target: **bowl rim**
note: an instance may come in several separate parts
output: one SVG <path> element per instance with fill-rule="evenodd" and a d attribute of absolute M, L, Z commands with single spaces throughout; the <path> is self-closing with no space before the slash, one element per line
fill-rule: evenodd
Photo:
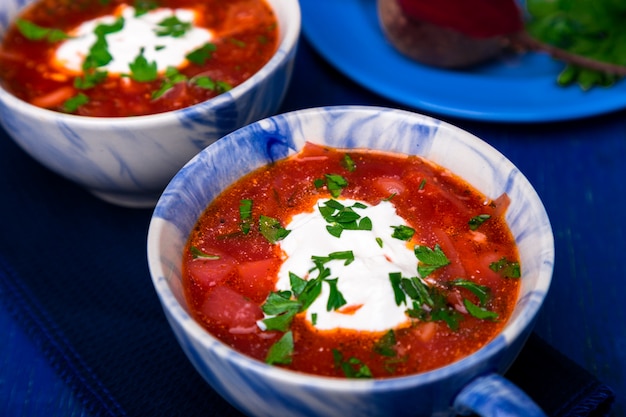
<path fill-rule="evenodd" d="M 8 107 L 17 111 L 30 114 L 38 120 L 65 123 L 71 122 L 76 125 L 86 125 L 98 127 L 109 126 L 113 123 L 122 127 L 126 126 L 133 127 L 139 124 L 151 126 L 166 124 L 177 120 L 186 113 L 193 112 L 201 113 L 206 110 L 214 110 L 227 105 L 252 90 L 254 86 L 266 79 L 286 61 L 296 50 L 301 30 L 301 9 L 298 0 L 264 0 L 272 9 L 278 20 L 280 20 L 277 5 L 286 13 L 286 19 L 280 27 L 280 40 L 276 50 L 268 62 L 249 78 L 232 89 L 203 102 L 183 108 L 166 112 L 137 116 L 115 117 L 104 117 L 86 116 L 63 113 L 33 105 L 17 97 L 8 91 L 0 84 L 0 103 L 4 101 Z M 30 0 L 17 10 L 15 14 L 8 20 L 12 23 L 25 7 L 38 0 Z M 0 42 L 2 42 L 4 31 L 0 35 Z"/>
<path fill-rule="evenodd" d="M 551 284 L 554 266 L 554 237 L 548 215 L 542 201 L 533 186 L 511 161 L 493 146 L 469 132 L 449 123 L 424 114 L 395 108 L 361 105 L 339 105 L 296 110 L 272 116 L 247 125 L 225 136 L 216 143 L 209 146 L 193 157 L 173 178 L 164 191 L 164 195 L 184 169 L 202 156 L 211 146 L 215 146 L 219 143 L 224 144 L 233 138 L 255 128 L 254 126 L 276 117 L 287 118 L 318 113 L 339 112 L 365 112 L 371 115 L 382 111 L 390 111 L 404 115 L 418 123 L 436 123 L 438 127 L 456 133 L 462 141 L 470 141 L 475 146 L 495 156 L 501 157 L 506 165 L 517 171 L 520 178 L 526 186 L 528 199 L 532 200 L 539 215 L 545 222 L 545 226 L 541 233 L 544 259 L 537 273 L 539 277 L 536 285 L 529 293 L 538 293 L 534 303 L 525 306 L 517 316 L 510 319 L 498 335 L 478 350 L 445 366 L 415 374 L 385 378 L 365 379 L 346 379 L 314 375 L 270 365 L 247 356 L 233 349 L 206 331 L 186 310 L 178 301 L 165 279 L 166 275 L 159 258 L 160 241 L 167 220 L 156 216 L 156 212 L 164 204 L 163 195 L 158 201 L 149 225 L 147 237 L 148 266 L 153 284 L 168 320 L 173 320 L 186 332 L 187 336 L 206 349 L 212 350 L 223 359 L 232 362 L 255 373 L 263 373 L 273 380 L 310 386 L 323 387 L 338 391 L 363 392 L 385 391 L 425 385 L 448 378 L 456 374 L 462 375 L 464 370 L 486 361 L 516 341 L 530 331 L 547 295 Z"/>

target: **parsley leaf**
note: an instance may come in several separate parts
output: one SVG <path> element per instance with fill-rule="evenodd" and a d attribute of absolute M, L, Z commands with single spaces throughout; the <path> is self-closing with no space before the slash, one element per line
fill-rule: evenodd
<path fill-rule="evenodd" d="M 290 232 L 290 231 L 282 227 L 278 220 L 267 216 L 261 215 L 259 219 L 259 230 L 262 235 L 271 243 L 276 243 L 281 240 L 285 238 Z"/>
<path fill-rule="evenodd" d="M 130 75 L 133 80 L 140 82 L 148 82 L 153 81 L 157 79 L 157 65 L 155 61 L 149 63 L 144 55 L 144 48 L 141 48 L 140 52 L 133 62 L 129 64 L 131 71 Z"/>
<path fill-rule="evenodd" d="M 74 87 L 78 89 L 89 89 L 94 87 L 102 82 L 106 79 L 108 75 L 108 71 L 93 70 L 84 71 L 84 76 L 75 78 L 74 83 Z"/>
<path fill-rule="evenodd" d="M 321 293 L 323 277 L 321 274 L 317 278 L 308 280 L 304 288 L 298 297 L 298 301 L 302 303 L 301 311 L 307 310 L 310 306 L 317 298 Z"/>
<path fill-rule="evenodd" d="M 174 67 L 170 66 L 166 68 L 163 82 L 159 89 L 152 93 L 152 99 L 155 100 L 161 97 L 168 91 L 178 83 L 187 81 L 187 77 L 183 74 L 179 73 L 178 69 Z"/>
<path fill-rule="evenodd" d="M 415 234 L 415 230 L 412 228 L 404 225 L 401 225 L 397 226 L 391 226 L 394 230 L 391 237 L 401 240 L 405 241 L 409 241 L 413 236 Z"/>
<path fill-rule="evenodd" d="M 204 252 L 195 246 L 191 246 L 190 248 L 190 252 L 192 255 L 193 259 L 201 259 L 212 260 L 216 260 L 220 259 L 220 256 L 216 255 L 209 254 L 205 252 Z"/>
<path fill-rule="evenodd" d="M 328 279 L 324 281 L 329 284 L 330 288 L 330 294 L 327 303 L 327 311 L 337 310 L 338 309 L 347 303 L 341 292 L 338 290 L 337 286 L 338 278 Z"/>
<path fill-rule="evenodd" d="M 69 99 L 64 102 L 63 107 L 65 112 L 72 113 L 76 111 L 79 107 L 89 102 L 88 98 L 84 93 L 80 93 L 75 96 Z"/>
<path fill-rule="evenodd" d="M 510 261 L 504 257 L 499 260 L 490 264 L 489 268 L 495 272 L 506 278 L 520 278 L 521 276 L 520 266 L 518 262 Z"/>
<path fill-rule="evenodd" d="M 473 303 L 467 299 L 463 300 L 464 305 L 469 313 L 472 316 L 482 320 L 495 320 L 498 318 L 498 314 L 496 312 L 490 311 L 483 307 L 478 306 Z"/>
<path fill-rule="evenodd" d="M 626 38 L 626 27 L 623 23 L 626 15 L 626 4 L 622 1 L 609 1 L 579 0 L 575 1 L 565 0 L 529 0 L 527 4 L 527 9 L 531 17 L 525 26 L 529 34 L 546 43 L 595 61 L 626 66 L 625 42 Z M 582 90 L 587 90 L 595 86 L 611 86 L 622 77 L 615 75 L 610 75 L 604 72 L 571 64 L 567 64 L 557 79 L 558 84 L 563 86 L 578 84 Z"/>
<path fill-rule="evenodd" d="M 277 342 L 271 346 L 265 359 L 265 362 L 269 364 L 289 364 L 292 362 L 292 358 L 294 347 L 293 335 L 291 331 L 287 331 Z"/>
<path fill-rule="evenodd" d="M 212 53 L 216 51 L 217 48 L 215 44 L 211 43 L 207 43 L 202 46 L 194 50 L 186 55 L 186 58 L 193 63 L 199 65 L 205 65 L 206 61 L 212 58 Z"/>
<path fill-rule="evenodd" d="M 451 263 L 437 243 L 433 249 L 431 249 L 426 246 L 415 246 L 414 250 L 415 254 L 419 261 L 418 266 L 418 272 L 421 277 L 424 278 L 436 270 Z"/>
<path fill-rule="evenodd" d="M 396 344 L 396 340 L 395 333 L 393 329 L 389 329 L 374 345 L 374 351 L 379 354 L 383 356 L 391 357 L 396 356 L 396 352 L 394 348 Z"/>
<path fill-rule="evenodd" d="M 389 273 L 389 277 L 392 287 L 394 294 L 396 305 L 400 306 L 401 304 L 406 303 L 406 298 L 405 293 L 401 285 L 402 281 L 402 275 L 398 271 L 393 273 Z"/>
<path fill-rule="evenodd" d="M 53 43 L 63 40 L 68 39 L 69 35 L 62 31 L 57 29 L 53 29 L 42 27 L 29 21 L 22 19 L 16 19 L 16 25 L 20 33 L 29 40 L 44 40 L 48 42 Z"/>
<path fill-rule="evenodd" d="M 179 19 L 175 14 L 171 16 L 166 18 L 157 24 L 158 28 L 154 31 L 159 37 L 166 36 L 171 36 L 177 38 L 184 36 L 192 27 L 191 22 L 184 22 Z"/>
<path fill-rule="evenodd" d="M 349 154 L 346 153 L 343 158 L 342 161 L 342 165 L 346 170 L 350 172 L 354 172 L 356 168 L 355 162 L 352 159 Z"/>
<path fill-rule="evenodd" d="M 287 331 L 295 315 L 299 312 L 301 305 L 298 301 L 291 299 L 291 292 L 287 291 L 280 292 L 271 292 L 262 306 L 263 312 L 271 317 L 266 318 L 262 321 L 267 330 Z"/>
<path fill-rule="evenodd" d="M 354 255 L 353 251 L 349 250 L 350 251 L 343 251 L 333 252 L 328 255 L 324 257 L 320 256 L 313 256 L 312 259 L 316 265 L 322 265 L 329 262 L 333 260 L 345 260 L 344 265 L 348 265 L 354 261 Z"/>
<path fill-rule="evenodd" d="M 368 207 L 360 203 L 356 203 L 349 207 L 345 206 L 336 200 L 331 199 L 326 201 L 323 205 L 317 207 L 321 215 L 330 224 L 326 228 L 329 233 L 336 237 L 340 237 L 344 230 L 372 230 L 372 223 L 370 218 L 362 216 L 354 211 L 355 208 L 362 209 Z"/>
<path fill-rule="evenodd" d="M 332 349 L 335 366 L 341 370 L 347 378 L 372 378 L 372 374 L 369 368 L 358 359 L 354 357 L 347 358 L 349 360 L 344 360 L 342 353 L 336 349 Z"/>
<path fill-rule="evenodd" d="M 251 228 L 252 222 L 252 205 L 253 203 L 251 199 L 242 199 L 240 202 L 239 212 L 241 220 L 240 227 L 244 234 L 248 234 Z"/>
<path fill-rule="evenodd" d="M 232 85 L 231 85 L 226 82 L 217 80 L 217 81 L 207 76 L 199 76 L 192 79 L 192 83 L 202 88 L 220 93 L 228 91 L 232 89 Z"/>
<path fill-rule="evenodd" d="M 83 63 L 82 67 L 85 72 L 106 65 L 111 62 L 113 58 L 108 49 L 108 44 L 106 40 L 106 35 L 117 32 L 123 29 L 125 22 L 124 18 L 119 17 L 114 23 L 109 25 L 105 24 L 101 24 L 97 25 L 94 31 L 96 36 L 96 40 L 90 48 L 89 52 Z M 95 81 L 92 78 L 90 82 Z"/>
<path fill-rule="evenodd" d="M 135 18 L 146 14 L 150 11 L 158 8 L 158 3 L 154 0 L 134 0 Z"/>
<path fill-rule="evenodd" d="M 418 277 L 413 277 L 409 278 L 401 278 L 401 287 L 408 296 L 418 304 L 421 306 L 435 307 L 435 302 L 432 297 L 430 293 L 437 290 L 428 286 Z"/>
<path fill-rule="evenodd" d="M 468 222 L 469 228 L 474 231 L 478 229 L 483 223 L 491 217 L 489 214 L 481 214 L 471 218 Z"/>
<path fill-rule="evenodd" d="M 301 278 L 292 272 L 289 272 L 290 284 L 292 290 L 297 299 L 302 292 L 303 292 L 307 284 L 307 281 Z"/>
<path fill-rule="evenodd" d="M 473 281 L 461 279 L 460 278 L 451 282 L 454 286 L 468 289 L 470 291 L 479 299 L 480 305 L 484 306 L 488 301 L 490 297 L 490 288 L 486 286 L 477 284 Z"/>
<path fill-rule="evenodd" d="M 346 179 L 342 176 L 338 174 L 325 174 L 324 178 L 315 180 L 314 184 L 316 188 L 320 188 L 325 185 L 332 196 L 336 198 L 340 196 L 343 188 L 347 187 L 348 183 Z"/>

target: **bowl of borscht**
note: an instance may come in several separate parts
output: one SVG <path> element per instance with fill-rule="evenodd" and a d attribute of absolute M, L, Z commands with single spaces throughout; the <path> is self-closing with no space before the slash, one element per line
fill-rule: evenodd
<path fill-rule="evenodd" d="M 57 174 L 77 183 L 101 199 L 122 206 L 152 208 L 169 180 L 193 155 L 223 136 L 245 125 L 277 113 L 290 82 L 301 25 L 300 7 L 297 0 L 106 0 L 3 0 L 0 4 L 0 123 L 16 143 L 33 158 Z"/>
<path fill-rule="evenodd" d="M 299 110 L 270 117 L 243 127 L 205 148 L 180 170 L 165 189 L 154 210 L 147 238 L 147 256 L 153 284 L 173 333 L 192 364 L 212 388 L 243 413 L 252 416 L 451 416 L 459 414 L 495 415 L 505 409 L 512 415 L 543 416 L 531 398 L 502 376 L 523 347 L 550 287 L 554 258 L 554 237 L 544 206 L 529 181 L 504 155 L 482 140 L 446 122 L 404 110 L 363 106 L 339 106 Z"/>

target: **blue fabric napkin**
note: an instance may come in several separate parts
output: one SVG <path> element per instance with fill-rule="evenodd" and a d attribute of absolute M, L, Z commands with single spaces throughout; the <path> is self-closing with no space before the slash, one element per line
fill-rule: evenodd
<path fill-rule="evenodd" d="M 0 237 L 0 300 L 41 349 L 48 360 L 94 416 L 236 416 L 241 415 L 213 391 L 194 370 L 179 347 L 165 319 L 149 276 L 146 259 L 146 237 L 151 211 L 121 208 L 102 202 L 75 185 L 51 173 L 24 154 L 0 131 L 0 195 L 5 196 L 0 207 L 0 217 L 3 221 Z M 533 335 L 507 376 L 530 395 L 550 416 L 603 416 L 610 410 L 614 395 L 608 386 Z"/>

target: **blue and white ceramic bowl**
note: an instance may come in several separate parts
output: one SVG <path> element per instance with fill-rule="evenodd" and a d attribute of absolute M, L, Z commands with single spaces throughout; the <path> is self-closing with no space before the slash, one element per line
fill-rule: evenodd
<path fill-rule="evenodd" d="M 538 416 L 542 414 L 522 392 L 501 376 L 522 348 L 550 286 L 554 256 L 554 242 L 550 223 L 542 203 L 532 186 L 514 165 L 490 145 L 470 134 L 447 123 L 414 113 L 384 108 L 342 106 L 304 110 L 275 116 L 252 124 L 236 131 L 208 147 L 187 163 L 166 188 L 155 209 L 148 233 L 147 252 L 153 283 L 167 318 L 181 346 L 197 370 L 214 389 L 238 409 L 251 416 L 338 416 L 445 416 L 474 411 L 484 415 L 495 415 L 494 409 L 520 415 Z M 191 230 L 204 209 L 223 189 L 243 175 L 263 165 L 297 152 L 307 141 L 341 148 L 362 147 L 421 155 L 460 175 L 488 196 L 495 198 L 505 191 L 511 198 L 507 219 L 519 247 L 523 275 L 521 293 L 513 316 L 500 335 L 483 348 L 468 357 L 445 367 L 418 375 L 379 380 L 343 380 L 302 374 L 270 366 L 239 354 L 209 334 L 190 317 L 181 286 L 181 267 L 183 247 Z"/>
<path fill-rule="evenodd" d="M 185 109 L 156 115 L 124 118 L 98 118 L 69 115 L 38 108 L 22 101 L 0 88 L 0 122 L 15 142 L 36 160 L 58 174 L 79 184 L 100 198 L 116 204 L 132 207 L 153 207 L 164 188 L 178 170 L 193 156 L 208 145 L 236 129 L 277 112 L 290 82 L 301 26 L 300 8 L 297 0 L 267 0 L 276 14 L 281 31 L 279 48 L 270 61 L 250 79 L 226 93 L 200 104 Z M 19 10 L 34 0 L 1 0 L 0 5 L 0 40 Z"/>

